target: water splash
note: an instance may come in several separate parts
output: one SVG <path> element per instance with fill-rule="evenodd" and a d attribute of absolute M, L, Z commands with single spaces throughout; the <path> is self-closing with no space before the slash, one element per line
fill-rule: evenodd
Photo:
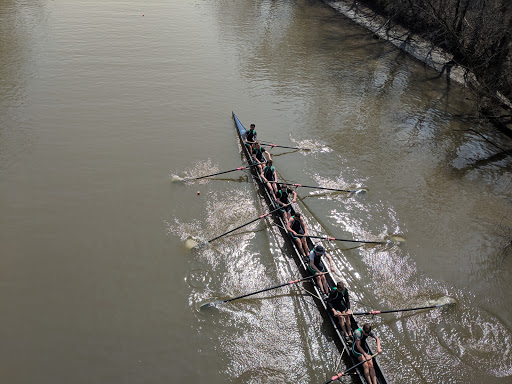
<path fill-rule="evenodd" d="M 307 155 L 313 153 L 327 153 L 332 152 L 332 149 L 323 143 L 317 140 L 310 139 L 300 140 L 296 140 L 292 137 L 290 135 L 290 140 L 298 147 L 309 150 L 307 152 L 301 152 L 305 155 Z"/>
<path fill-rule="evenodd" d="M 213 160 L 209 159 L 205 161 L 199 161 L 194 163 L 194 167 L 190 170 L 184 171 L 185 175 L 184 177 L 180 177 L 179 175 L 175 174 L 170 174 L 170 182 L 185 182 L 188 184 L 192 184 L 193 182 L 201 184 L 205 184 L 209 182 L 208 178 L 197 180 L 190 180 L 200 177 L 212 174 L 219 172 L 218 165 L 213 165 L 212 161 Z"/>
<path fill-rule="evenodd" d="M 232 191 L 218 194 L 210 194 L 206 203 L 206 211 L 208 214 L 203 222 L 195 221 L 186 223 L 177 218 L 165 222 L 167 235 L 178 235 L 183 242 L 186 249 L 196 249 L 200 246 L 206 245 L 209 240 L 240 225 L 253 219 L 257 216 L 253 200 L 248 197 L 248 193 L 244 191 Z M 236 234 L 245 231 L 250 235 L 259 222 L 255 222 L 216 241 L 225 243 L 230 241 L 229 238 L 236 238 Z"/>
<path fill-rule="evenodd" d="M 349 193 L 343 192 L 338 193 L 334 192 L 326 193 L 324 190 L 323 194 L 329 198 L 334 199 L 335 197 L 339 199 L 339 198 L 346 199 L 347 196 L 351 197 L 365 195 L 368 191 L 368 189 L 363 187 L 359 182 L 358 184 L 350 183 L 350 184 L 345 181 L 347 171 L 345 168 L 337 177 L 333 178 L 328 178 L 319 174 L 313 174 L 312 177 L 318 185 L 327 188 L 338 189 L 347 191 L 351 191 Z M 310 195 L 320 194 L 322 193 L 320 190 L 311 192 Z"/>

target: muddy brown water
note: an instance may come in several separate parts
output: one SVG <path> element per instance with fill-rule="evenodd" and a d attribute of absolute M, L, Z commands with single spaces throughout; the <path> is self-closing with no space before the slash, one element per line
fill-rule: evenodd
<path fill-rule="evenodd" d="M 312 148 L 307 152 L 271 149 L 281 177 L 308 185 L 368 189 L 368 193 L 351 196 L 298 189 L 300 204 L 313 233 L 350 238 L 377 239 L 396 234 L 406 238 L 400 245 L 357 247 L 349 243 L 325 243 L 338 268 L 338 278 L 348 282 L 357 310 L 413 307 L 448 297 L 458 300 L 455 308 L 361 319 L 372 323 L 385 352 L 378 360 L 392 383 L 509 383 L 512 372 L 511 226 L 511 158 L 486 161 L 497 149 L 469 128 L 505 148 L 511 144 L 487 126 L 471 118 L 474 108 L 470 93 L 383 42 L 318 1 L 150 1 L 0 1 L 0 305 L 0 373 L 5 383 L 63 382 L 86 383 L 157 383 L 206 381 L 216 383 L 323 382 L 333 374 L 340 355 L 329 329 L 308 293 L 297 288 L 285 289 L 204 312 L 198 305 L 278 284 L 300 274 L 283 249 L 287 247 L 272 221 L 257 223 L 199 250 L 188 252 L 182 244 L 189 236 L 203 241 L 248 221 L 265 211 L 246 172 L 229 173 L 212 182 L 170 183 L 171 175 L 198 176 L 243 165 L 230 112 L 234 110 L 245 125 L 255 122 L 260 139 L 286 145 Z"/>

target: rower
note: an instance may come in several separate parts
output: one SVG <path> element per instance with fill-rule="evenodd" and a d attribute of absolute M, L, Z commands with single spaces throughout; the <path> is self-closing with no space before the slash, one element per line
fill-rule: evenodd
<path fill-rule="evenodd" d="M 353 335 L 354 339 L 354 343 L 352 345 L 352 352 L 355 357 L 357 357 L 360 362 L 367 360 L 363 365 L 364 375 L 368 383 L 373 384 L 377 384 L 377 380 L 372 360 L 370 360 L 370 352 L 367 345 L 366 340 L 369 336 L 375 339 L 377 344 L 377 353 L 382 353 L 382 350 L 380 346 L 380 339 L 372 332 L 370 324 L 366 323 L 362 327 L 355 330 Z"/>
<path fill-rule="evenodd" d="M 308 268 L 310 272 L 316 275 L 316 280 L 321 289 L 322 293 L 326 295 L 329 293 L 329 289 L 325 275 L 317 275 L 326 271 L 325 267 L 322 261 L 322 256 L 326 256 L 329 260 L 331 272 L 334 272 L 334 267 L 333 262 L 330 256 L 326 252 L 325 248 L 321 245 L 317 244 L 314 248 L 309 254 L 309 261 Z"/>
<path fill-rule="evenodd" d="M 345 338 L 349 338 L 352 337 L 352 331 L 350 319 L 351 312 L 350 309 L 350 303 L 348 291 L 343 282 L 341 280 L 331 291 L 327 300 L 329 308 L 332 310 L 334 316 L 337 317 L 341 328 L 343 330 Z"/>
<path fill-rule="evenodd" d="M 274 200 L 276 199 L 277 188 L 276 184 L 277 180 L 275 171 L 272 160 L 268 160 L 266 165 L 262 170 L 261 172 L 261 176 L 263 180 L 266 184 L 268 189 L 269 189 L 273 196 Z"/>
<path fill-rule="evenodd" d="M 282 207 L 283 207 L 280 211 L 283 215 L 285 222 L 289 221 L 291 217 L 291 213 L 292 209 L 291 205 L 286 205 L 291 202 L 289 201 L 289 197 L 292 196 L 291 204 L 296 202 L 297 195 L 295 191 L 289 188 L 287 184 L 284 183 L 280 185 L 276 183 L 277 187 L 276 199 L 277 203 Z"/>
<path fill-rule="evenodd" d="M 308 232 L 300 213 L 295 213 L 295 215 L 291 217 L 289 221 L 287 221 L 287 229 L 290 235 L 295 241 L 298 248 L 303 257 L 307 258 L 308 256 L 309 250 L 306 239 Z"/>
<path fill-rule="evenodd" d="M 245 144 L 247 147 L 250 153 L 252 154 L 252 151 L 253 145 L 257 139 L 256 140 L 257 134 L 255 130 L 255 124 L 251 124 L 250 127 L 250 128 L 245 134 Z"/>
<path fill-rule="evenodd" d="M 258 141 L 256 141 L 252 149 L 252 157 L 254 161 L 255 162 L 259 164 L 257 167 L 260 173 L 262 172 L 262 166 L 261 164 L 266 162 L 270 160 L 272 160 L 270 153 L 263 148 Z M 264 153 L 266 153 L 267 159 L 265 159 Z"/>

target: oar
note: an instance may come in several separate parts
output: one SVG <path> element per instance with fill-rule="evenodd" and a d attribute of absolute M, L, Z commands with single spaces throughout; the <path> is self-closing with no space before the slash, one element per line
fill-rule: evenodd
<path fill-rule="evenodd" d="M 282 287 L 295 284 L 300 282 L 303 281 L 311 279 L 319 275 L 313 275 L 311 276 L 305 277 L 300 279 L 291 281 L 278 285 L 260 290 L 240 296 L 233 298 L 225 300 L 203 304 L 200 308 L 200 310 L 203 309 L 236 300 L 250 296 L 260 293 L 268 291 Z M 320 274 L 325 274 L 329 272 L 324 272 Z"/>
<path fill-rule="evenodd" d="M 216 173 L 194 178 L 182 178 L 178 176 L 174 176 L 171 181 L 175 182 L 176 181 L 182 181 L 197 180 L 209 177 L 223 174 L 235 171 L 247 169 L 251 167 L 257 166 L 257 165 L 266 163 L 267 162 L 263 162 L 261 163 L 257 163 L 246 166 L 240 167 L 233 169 Z"/>
<path fill-rule="evenodd" d="M 367 312 L 360 312 L 352 313 L 352 315 L 372 315 L 397 312 L 402 312 L 418 310 L 429 309 L 437 308 L 450 305 L 455 305 L 455 302 L 448 302 L 450 303 L 439 304 L 428 306 L 419 307 L 403 309 L 391 310 L 387 310 L 383 311 L 375 310 Z"/>
<path fill-rule="evenodd" d="M 237 230 L 254 222 L 264 218 L 269 215 L 283 208 L 284 206 L 277 208 L 250 221 L 237 227 L 226 232 L 214 238 L 199 244 L 190 244 L 194 241 L 188 241 L 187 239 L 188 245 L 187 247 L 192 248 L 205 245 L 214 241 L 228 234 Z M 284 205 L 287 206 L 291 204 L 291 203 Z"/>
<path fill-rule="evenodd" d="M 311 186 L 299 184 L 290 184 L 298 188 L 299 187 L 315 189 L 326 190 L 343 192 L 352 193 L 361 191 L 365 191 L 365 189 L 351 190 L 337 189 L 324 187 L 316 186 Z"/>
<path fill-rule="evenodd" d="M 329 380 L 324 383 L 324 384 L 328 384 L 339 379 L 343 376 L 347 374 L 349 372 L 353 370 L 362 364 L 370 360 L 379 354 L 377 353 L 376 353 L 372 355 L 367 359 L 362 361 L 348 369 L 335 375 Z"/>
<path fill-rule="evenodd" d="M 367 241 L 359 240 L 343 239 L 326 236 L 325 237 L 321 236 L 312 236 L 308 235 L 307 237 L 321 239 L 323 239 L 331 241 L 336 241 L 351 242 L 358 243 L 377 244 L 387 244 L 387 242 L 377 241 Z"/>
<path fill-rule="evenodd" d="M 310 188 L 314 189 L 327 190 L 334 191 L 351 193 L 367 191 L 363 188 L 364 189 L 352 190 L 347 190 L 330 188 L 317 186 L 308 186 L 300 184 L 293 184 L 282 182 L 282 184 L 286 184 L 291 186 L 300 187 Z M 274 182 L 276 181 L 272 181 L 270 182 Z"/>
<path fill-rule="evenodd" d="M 291 149 L 302 150 L 306 151 L 310 151 L 310 149 L 306 148 L 294 147 L 278 145 L 272 143 L 264 142 L 260 141 L 261 145 L 264 146 L 269 146 L 273 148 L 274 147 Z"/>

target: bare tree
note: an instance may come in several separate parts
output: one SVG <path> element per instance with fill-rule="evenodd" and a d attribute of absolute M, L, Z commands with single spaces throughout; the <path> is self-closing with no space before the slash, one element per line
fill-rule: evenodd
<path fill-rule="evenodd" d="M 381 13 L 385 13 L 392 22 L 400 24 L 430 40 L 435 45 L 440 46 L 453 55 L 453 63 L 461 66 L 474 74 L 479 82 L 478 92 L 483 97 L 490 97 L 498 91 L 510 99 L 512 95 L 512 6 L 510 0 L 365 0 L 367 4 Z"/>

